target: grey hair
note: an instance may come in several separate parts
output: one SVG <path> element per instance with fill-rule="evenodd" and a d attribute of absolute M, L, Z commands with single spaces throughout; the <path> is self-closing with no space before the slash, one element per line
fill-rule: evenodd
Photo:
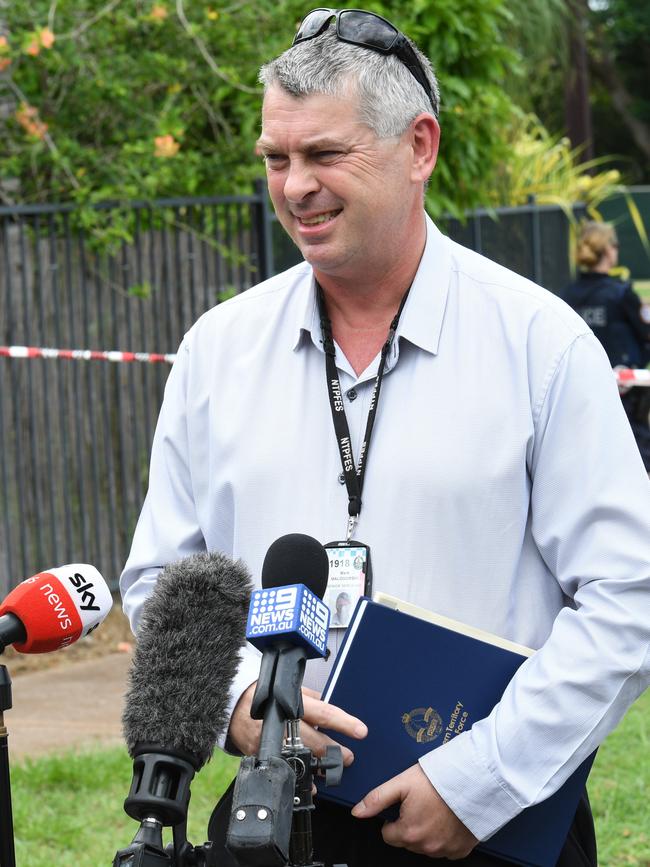
<path fill-rule="evenodd" d="M 343 97 L 350 94 L 350 87 L 358 95 L 361 120 L 381 139 L 402 135 L 413 119 L 422 113 L 433 113 L 437 118 L 439 109 L 439 89 L 433 68 L 428 60 L 411 41 L 412 46 L 424 70 L 434 96 L 433 106 L 422 86 L 416 80 L 406 66 L 394 55 L 387 55 L 341 41 L 337 37 L 334 29 L 331 25 L 322 35 L 291 47 L 261 68 L 258 79 L 266 91 L 273 86 L 279 86 L 291 95 L 298 97 L 315 94 Z"/>

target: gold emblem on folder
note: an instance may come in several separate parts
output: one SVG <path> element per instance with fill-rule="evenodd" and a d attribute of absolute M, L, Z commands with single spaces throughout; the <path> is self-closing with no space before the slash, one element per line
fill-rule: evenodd
<path fill-rule="evenodd" d="M 438 712 L 431 707 L 426 708 L 420 707 L 413 710 L 408 713 L 403 714 L 402 719 L 403 724 L 407 733 L 419 743 L 428 743 L 434 740 L 442 732 L 442 720 Z"/>

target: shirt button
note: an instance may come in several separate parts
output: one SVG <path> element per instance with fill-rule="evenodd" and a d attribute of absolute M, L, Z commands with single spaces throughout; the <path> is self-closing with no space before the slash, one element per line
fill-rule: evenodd
<path fill-rule="evenodd" d="M 341 485 L 345 484 L 345 477 L 344 473 L 340 473 L 338 476 L 338 480 Z"/>
<path fill-rule="evenodd" d="M 348 390 L 346 394 L 347 398 L 351 401 L 355 400 L 357 396 L 357 392 L 354 388 L 349 390 Z"/>

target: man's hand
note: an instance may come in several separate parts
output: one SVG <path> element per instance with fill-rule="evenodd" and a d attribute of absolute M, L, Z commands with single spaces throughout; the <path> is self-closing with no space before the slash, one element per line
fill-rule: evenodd
<path fill-rule="evenodd" d="M 337 742 L 318 731 L 315 727 L 327 728 L 358 739 L 365 737 L 368 729 L 363 722 L 335 706 L 320 701 L 319 694 L 313 690 L 303 687 L 304 718 L 300 728 L 301 740 L 316 755 L 320 757 L 325 755 L 327 746 Z M 241 696 L 232 714 L 228 737 L 243 755 L 254 755 L 258 751 L 262 722 L 251 718 L 250 711 L 256 683 L 252 683 Z M 353 753 L 345 747 L 341 747 L 345 766 L 349 765 L 354 759 Z"/>
<path fill-rule="evenodd" d="M 382 834 L 385 842 L 430 857 L 456 859 L 465 858 L 478 843 L 477 839 L 447 806 L 417 763 L 373 790 L 352 810 L 352 815 L 360 819 L 373 817 L 394 803 L 401 802 L 399 820 L 384 824 Z"/>

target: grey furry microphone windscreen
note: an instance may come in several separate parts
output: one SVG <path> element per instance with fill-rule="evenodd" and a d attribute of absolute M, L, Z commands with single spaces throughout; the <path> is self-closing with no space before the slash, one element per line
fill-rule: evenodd
<path fill-rule="evenodd" d="M 217 739 L 228 723 L 226 712 L 229 692 L 239 661 L 239 650 L 245 641 L 246 622 L 251 591 L 251 578 L 244 564 L 218 552 L 192 555 L 168 565 L 160 573 L 152 595 L 144 602 L 123 714 L 124 737 L 131 757 L 140 745 L 145 744 L 192 755 L 197 771 L 210 758 Z"/>

